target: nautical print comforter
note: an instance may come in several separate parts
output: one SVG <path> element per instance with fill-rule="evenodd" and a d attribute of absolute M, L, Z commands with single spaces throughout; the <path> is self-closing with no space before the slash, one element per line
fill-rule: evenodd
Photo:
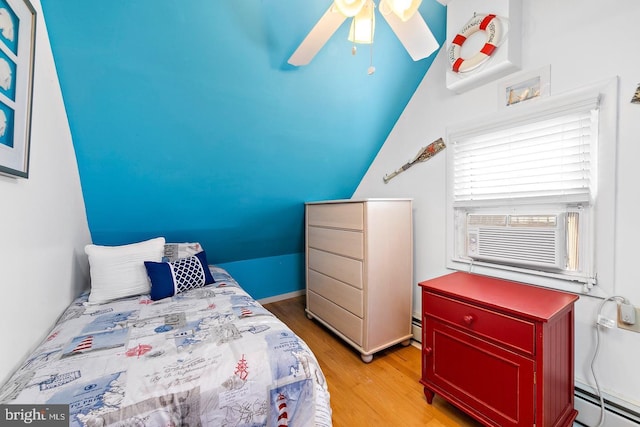
<path fill-rule="evenodd" d="M 287 327 L 246 293 L 224 269 L 210 267 L 216 283 L 155 302 L 145 295 L 98 305 L 87 304 L 88 294 L 81 295 L 68 307 L 46 339 L 0 390 L 0 403 L 45 404 L 63 403 L 70 405 L 70 426 L 280 426 L 331 426 L 331 410 L 324 376 L 308 346 Z"/>

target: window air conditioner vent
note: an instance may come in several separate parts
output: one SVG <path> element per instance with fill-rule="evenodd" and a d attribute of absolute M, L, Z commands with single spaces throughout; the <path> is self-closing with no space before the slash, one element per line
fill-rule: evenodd
<path fill-rule="evenodd" d="M 521 265 L 542 267 L 548 269 L 563 269 L 565 262 L 565 246 L 563 213 L 549 215 L 501 215 L 467 214 L 467 254 L 469 258 L 504 264 Z"/>

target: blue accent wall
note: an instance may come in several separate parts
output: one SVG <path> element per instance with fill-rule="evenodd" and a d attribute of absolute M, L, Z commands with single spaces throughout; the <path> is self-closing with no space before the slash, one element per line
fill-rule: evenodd
<path fill-rule="evenodd" d="M 361 45 L 357 56 L 351 56 L 347 20 L 308 66 L 298 68 L 286 64 L 288 58 L 332 2 L 324 0 L 135 0 L 106 2 L 94 0 L 41 0 L 75 147 L 90 231 L 95 244 L 116 245 L 164 235 L 168 241 L 200 241 L 210 262 L 225 265 L 258 299 L 302 289 L 304 201 L 350 197 L 435 57 L 413 62 L 384 20 L 378 19 L 373 53 L 374 75 L 367 75 L 370 59 L 370 47 Z M 446 9 L 434 0 L 425 0 L 419 10 L 440 42 L 445 38 Z"/>

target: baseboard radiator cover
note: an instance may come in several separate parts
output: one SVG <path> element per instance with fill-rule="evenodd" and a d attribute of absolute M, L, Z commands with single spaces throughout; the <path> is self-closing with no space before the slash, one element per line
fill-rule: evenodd
<path fill-rule="evenodd" d="M 589 427 L 598 425 L 600 417 L 600 401 L 598 396 L 588 390 L 588 387 L 581 387 L 581 384 L 576 383 L 575 390 L 574 406 L 578 411 L 578 415 L 575 425 Z M 605 395 L 605 427 L 636 427 L 640 426 L 640 408 L 631 408 L 627 406 L 625 402 L 614 402 L 613 399 Z M 412 320 L 412 327 L 413 339 L 418 342 L 422 342 L 422 321 L 418 318 L 414 317 Z"/>
<path fill-rule="evenodd" d="M 422 342 L 422 325 L 420 319 L 414 316 L 412 319 L 412 339 L 417 342 L 420 343 Z"/>
<path fill-rule="evenodd" d="M 578 416 L 576 420 L 576 424 L 582 426 L 594 426 L 598 424 L 600 417 L 600 400 L 598 396 L 576 383 L 575 388 L 575 394 L 574 405 L 578 412 Z M 631 408 L 623 402 L 616 402 L 604 394 L 605 412 L 605 421 L 604 425 L 607 427 L 636 427 L 640 426 L 640 411 L 636 408 Z"/>

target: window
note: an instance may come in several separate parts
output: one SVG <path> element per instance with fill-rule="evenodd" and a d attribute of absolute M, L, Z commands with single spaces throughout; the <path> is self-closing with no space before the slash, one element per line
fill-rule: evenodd
<path fill-rule="evenodd" d="M 593 153 L 597 152 L 597 98 L 577 107 L 579 111 L 561 112 L 558 116 L 544 120 L 535 119 L 532 123 L 515 126 L 508 122 L 505 129 L 466 136 L 460 136 L 453 141 L 454 161 L 454 203 L 459 206 L 483 205 L 489 201 L 529 203 L 534 199 L 567 202 L 589 203 L 593 189 L 591 185 L 595 177 Z"/>
<path fill-rule="evenodd" d="M 600 142 L 605 134 L 601 128 L 601 91 L 586 90 L 569 95 L 532 102 L 530 106 L 517 106 L 506 114 L 448 130 L 448 197 L 451 222 L 448 227 L 449 267 L 460 269 L 480 269 L 486 274 L 558 287 L 579 285 L 582 291 L 589 291 L 598 279 L 595 244 L 598 226 L 596 220 L 598 210 L 601 172 L 600 164 L 602 148 Z M 615 182 L 609 159 L 603 171 L 612 175 L 605 180 L 607 189 Z M 610 114 L 605 114 L 606 129 L 611 129 Z M 569 285 L 556 286 L 559 281 Z"/>

